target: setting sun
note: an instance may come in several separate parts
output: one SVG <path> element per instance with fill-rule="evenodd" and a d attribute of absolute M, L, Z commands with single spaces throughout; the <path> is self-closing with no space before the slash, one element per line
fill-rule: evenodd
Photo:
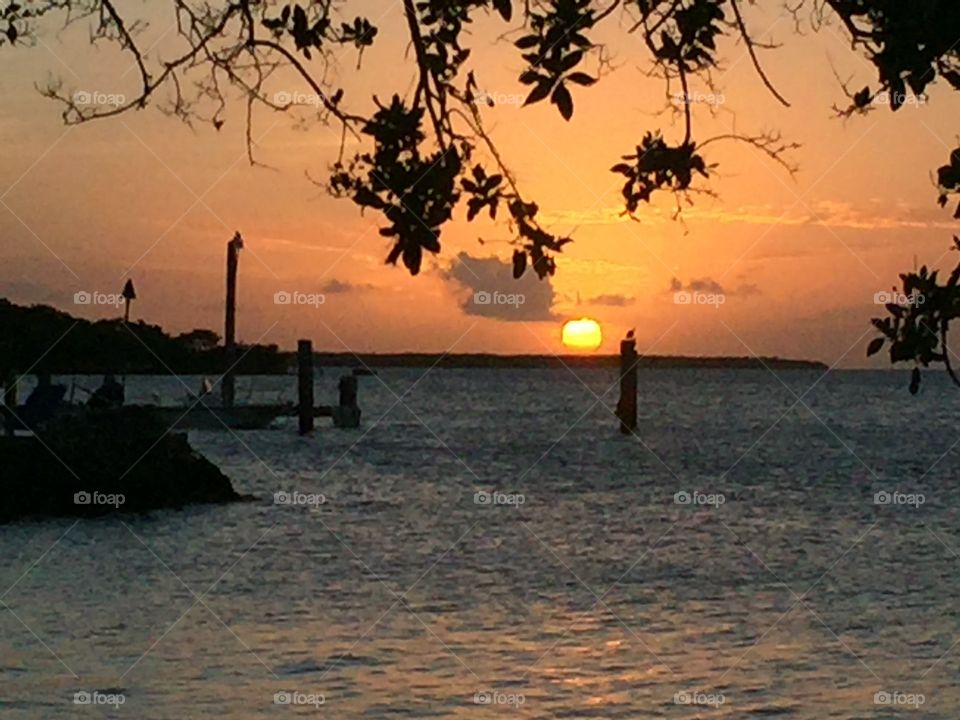
<path fill-rule="evenodd" d="M 600 325 L 597 321 L 589 318 L 582 318 L 575 320 L 571 320 L 565 323 L 562 330 L 562 341 L 565 346 L 575 349 L 588 350 L 596 350 L 602 344 L 602 333 Z"/>

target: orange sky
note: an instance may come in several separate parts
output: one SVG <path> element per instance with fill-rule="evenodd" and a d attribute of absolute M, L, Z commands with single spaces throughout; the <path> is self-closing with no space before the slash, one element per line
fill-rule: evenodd
<path fill-rule="evenodd" d="M 527 279 L 514 286 L 491 258 L 509 259 L 506 227 L 459 220 L 443 232 L 443 252 L 416 278 L 382 263 L 389 247 L 372 214 L 362 218 L 351 203 L 330 199 L 304 175 L 320 176 L 337 153 L 337 129 L 296 127 L 295 118 L 263 111 L 254 119 L 259 159 L 272 168 L 249 167 L 244 148 L 242 102 L 232 107 L 223 130 L 186 126 L 151 109 L 67 130 L 57 105 L 40 97 L 33 85 L 59 75 L 69 91 L 135 94 L 137 78 L 128 59 L 106 46 L 91 50 L 84 27 L 43 34 L 36 48 L 0 49 L 0 140 L 5 150 L 0 170 L 0 295 L 21 303 L 45 302 L 85 317 L 110 316 L 115 309 L 72 304 L 75 291 L 117 292 L 128 272 L 140 293 L 133 314 L 175 331 L 207 326 L 222 331 L 224 245 L 238 228 L 247 240 L 240 271 L 239 338 L 290 347 L 297 337 L 312 337 L 317 347 L 331 350 L 559 353 L 562 320 L 586 315 L 603 323 L 609 353 L 625 329 L 636 327 L 639 351 L 660 354 L 759 354 L 809 358 L 843 366 L 864 366 L 875 292 L 889 288 L 914 261 L 944 267 L 952 265 L 950 212 L 938 209 L 931 175 L 957 143 L 948 119 L 957 117 L 960 101 L 941 81 L 932 86 L 928 103 L 842 121 L 832 118 L 831 105 L 844 101 L 832 67 L 856 89 L 875 79 L 870 65 L 851 54 L 837 27 L 798 37 L 789 18 L 754 8 L 749 19 L 755 33 L 784 43 L 782 50 L 764 55 L 765 70 L 794 107 L 785 109 L 763 88 L 741 46 L 728 44 L 716 81 L 723 103 L 695 106 L 696 133 L 702 138 L 736 129 L 744 132 L 777 129 L 804 146 L 794 155 L 802 169 L 795 179 L 744 144 L 713 145 L 708 159 L 721 164 L 710 186 L 720 197 L 699 197 L 676 223 L 671 196 L 641 210 L 638 222 L 620 217 L 619 180 L 607 170 L 650 129 L 669 126 L 663 85 L 644 76 L 649 61 L 640 41 L 617 32 L 617 19 L 593 37 L 609 43 L 614 69 L 593 88 L 576 88 L 574 121 L 566 124 L 549 104 L 521 109 L 508 103 L 484 110 L 485 119 L 526 194 L 538 201 L 551 230 L 574 235 L 550 284 Z M 398 3 L 366 3 L 383 39 L 365 53 L 361 77 L 355 77 L 356 50 L 341 50 L 339 70 L 346 79 L 347 100 L 366 112 L 370 93 L 412 85 Z M 524 93 L 516 78 L 523 64 L 495 22 L 474 26 L 471 63 L 481 87 L 501 96 Z M 720 307 L 675 305 L 670 284 L 722 288 L 727 301 Z M 469 302 L 475 289 L 526 294 L 523 308 L 478 308 Z M 170 20 L 159 1 L 142 43 L 161 55 L 168 46 Z M 274 304 L 278 291 L 325 294 L 320 307 Z M 305 92 L 303 85 L 278 77 L 274 91 Z"/>

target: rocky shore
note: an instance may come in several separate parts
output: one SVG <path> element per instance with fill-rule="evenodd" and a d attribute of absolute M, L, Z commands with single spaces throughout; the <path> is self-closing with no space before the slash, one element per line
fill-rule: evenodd
<path fill-rule="evenodd" d="M 132 513 L 204 503 L 226 503 L 246 499 L 235 491 L 229 479 L 214 465 L 191 449 L 185 434 L 171 432 L 144 408 L 122 408 L 117 410 L 89 411 L 63 416 L 49 423 L 34 436 L 0 437 L 0 523 L 33 516 L 67 516 L 90 517 L 116 513 Z"/>

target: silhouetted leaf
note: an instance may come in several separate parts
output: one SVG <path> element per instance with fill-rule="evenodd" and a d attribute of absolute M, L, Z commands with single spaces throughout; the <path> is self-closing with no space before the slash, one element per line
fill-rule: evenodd
<path fill-rule="evenodd" d="M 527 35 L 517 40 L 514 44 L 518 49 L 529 49 L 539 45 L 540 43 L 540 38 L 535 35 Z"/>
<path fill-rule="evenodd" d="M 527 257 L 526 253 L 520 250 L 515 250 L 513 254 L 513 275 L 514 279 L 519 279 L 525 272 L 527 261 Z"/>
<path fill-rule="evenodd" d="M 551 101 L 556 104 L 562 116 L 569 121 L 573 113 L 573 103 L 571 94 L 565 85 L 559 84 L 555 89 L 551 97 Z"/>
<path fill-rule="evenodd" d="M 548 96 L 552 87 L 552 81 L 548 79 L 544 79 L 537 84 L 525 100 L 524 105 L 530 105 L 542 100 Z"/>
<path fill-rule="evenodd" d="M 596 81 L 596 79 L 582 72 L 575 72 L 566 77 L 567 80 L 581 86 L 592 86 Z"/>
<path fill-rule="evenodd" d="M 511 0 L 494 0 L 493 4 L 495 9 L 496 9 L 505 21 L 509 22 L 512 17 L 512 5 Z"/>
<path fill-rule="evenodd" d="M 867 357 L 871 356 L 875 354 L 881 350 L 885 339 L 881 337 L 882 338 L 876 338 L 872 340 L 868 347 L 867 352 Z"/>

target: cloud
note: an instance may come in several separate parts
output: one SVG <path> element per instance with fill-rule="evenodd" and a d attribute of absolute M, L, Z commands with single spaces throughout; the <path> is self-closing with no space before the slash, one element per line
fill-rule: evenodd
<path fill-rule="evenodd" d="M 685 284 L 679 278 L 673 277 L 670 283 L 669 292 L 678 292 L 683 291 L 717 295 L 748 297 L 761 294 L 759 287 L 752 283 L 742 283 L 734 289 L 727 290 L 716 280 L 708 276 L 694 279 Z"/>
<path fill-rule="evenodd" d="M 343 281 L 333 278 L 322 285 L 320 291 L 326 294 L 343 294 L 359 290 L 368 290 L 374 287 L 368 284 L 355 284 L 348 281 Z"/>
<path fill-rule="evenodd" d="M 616 306 L 620 307 L 629 305 L 633 303 L 635 298 L 623 295 L 615 294 L 603 294 L 586 300 L 587 304 L 599 305 Z"/>
<path fill-rule="evenodd" d="M 455 285 L 461 295 L 459 303 L 465 314 L 496 319 L 503 321 L 543 321 L 559 319 L 552 309 L 555 299 L 555 294 L 550 277 L 540 280 L 532 270 L 528 270 L 519 280 L 514 279 L 512 273 L 512 263 L 495 257 L 475 258 L 461 251 L 444 275 L 445 279 Z"/>

